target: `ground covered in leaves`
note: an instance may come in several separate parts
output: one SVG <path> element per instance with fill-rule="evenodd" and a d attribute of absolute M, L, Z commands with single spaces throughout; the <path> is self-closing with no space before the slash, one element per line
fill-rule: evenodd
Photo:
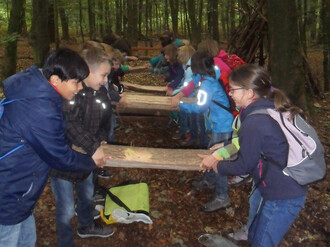
<path fill-rule="evenodd" d="M 191 181 L 201 175 L 197 172 L 141 169 L 106 168 L 115 175 L 112 179 L 100 181 L 103 185 L 108 186 L 116 185 L 127 180 L 133 180 L 145 182 L 149 185 L 150 193 L 150 214 L 153 221 L 153 225 L 146 225 L 142 223 L 124 224 L 112 224 L 115 233 L 112 237 L 105 239 L 96 238 L 86 239 L 75 238 L 75 246 L 87 247 L 91 246 L 146 247 L 171 246 L 186 247 L 202 246 L 198 241 L 198 237 L 206 232 L 225 236 L 230 232 L 239 228 L 247 222 L 248 212 L 248 195 L 252 184 L 246 184 L 241 186 L 228 188 L 232 204 L 230 208 L 212 213 L 204 213 L 199 210 L 200 206 L 212 198 L 213 191 L 196 192 L 192 190 L 189 185 Z M 305 207 L 290 229 L 280 246 L 328 246 L 330 229 L 329 212 L 330 203 L 329 194 L 329 178 L 324 181 L 310 186 Z M 180 146 L 180 142 L 171 139 L 176 128 L 167 129 L 166 125 L 169 119 L 165 116 L 138 117 L 132 116 L 123 116 L 118 120 L 120 127 L 116 132 L 116 140 L 121 144 L 145 147 L 158 147 L 175 148 Z M 38 235 L 37 246 L 56 246 L 55 211 L 55 205 L 51 190 L 48 183 L 34 211 Z M 329 94 L 323 99 L 312 99 L 310 121 L 317 130 L 327 152 L 327 158 L 329 162 L 330 134 L 330 99 Z M 161 76 L 152 76 L 147 73 L 138 73 L 125 76 L 128 81 L 146 85 L 164 85 Z M 32 64 L 31 51 L 26 48 L 25 42 L 20 42 L 18 57 L 18 69 L 23 69 Z M 317 74 L 322 61 L 321 53 L 313 49 L 311 61 L 312 66 Z M 146 61 L 139 61 L 131 65 L 147 64 Z M 239 242 L 238 246 L 248 246 L 247 242 Z M 76 217 L 73 221 L 73 228 L 77 227 Z"/>

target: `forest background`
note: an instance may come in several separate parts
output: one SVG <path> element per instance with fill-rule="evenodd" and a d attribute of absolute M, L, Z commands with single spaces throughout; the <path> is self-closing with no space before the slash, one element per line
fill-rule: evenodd
<path fill-rule="evenodd" d="M 99 40 L 111 30 L 129 41 L 133 48 L 133 54 L 143 58 L 149 58 L 159 52 L 159 37 L 165 30 L 173 30 L 176 37 L 189 40 L 195 47 L 202 39 L 211 38 L 217 40 L 222 48 L 232 54 L 236 54 L 248 63 L 255 63 L 265 67 L 271 72 L 274 85 L 284 90 L 293 102 L 309 112 L 311 122 L 317 130 L 327 152 L 330 145 L 329 83 L 330 21 L 329 0 L 170 0 L 0 0 L 0 100 L 3 96 L 1 89 L 3 79 L 34 64 L 41 66 L 49 50 L 64 46 L 78 50 L 82 43 L 88 40 Z M 249 188 L 232 189 L 231 196 L 233 203 L 234 212 L 220 212 L 221 217 L 205 216 L 192 206 L 207 200 L 207 195 L 197 195 L 190 191 L 188 183 L 196 174 L 192 173 L 162 172 L 144 169 L 129 169 L 129 171 L 120 170 L 120 177 L 144 178 L 150 184 L 152 215 L 155 222 L 153 228 L 137 225 L 118 227 L 121 232 L 112 238 L 114 246 L 201 246 L 196 243 L 196 237 L 203 232 L 219 233 L 220 228 L 224 234 L 229 231 L 233 221 L 245 223 L 247 214 L 246 203 Z M 305 208 L 283 243 L 284 246 L 326 246 L 329 241 L 330 224 L 328 219 L 330 206 L 328 179 L 311 187 Z M 119 130 L 117 136 L 122 142 L 143 146 L 162 147 L 176 144 L 170 142 L 169 132 L 165 134 L 157 119 L 151 127 L 148 121 L 140 120 L 136 123 L 130 123 Z M 36 209 L 36 215 L 39 241 L 37 246 L 53 246 L 55 241 L 54 214 L 54 205 L 48 185 Z M 126 79 L 143 84 L 154 83 L 156 77 L 141 76 L 130 74 Z M 94 246 L 92 242 L 79 241 L 79 246 Z M 95 242 L 96 246 L 104 246 L 101 240 Z M 136 239 L 135 245 L 130 245 L 129 239 Z M 191 215 L 198 216 L 192 220 Z"/>

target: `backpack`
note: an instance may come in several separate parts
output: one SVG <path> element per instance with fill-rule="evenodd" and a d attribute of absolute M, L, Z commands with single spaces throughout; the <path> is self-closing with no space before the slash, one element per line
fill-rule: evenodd
<path fill-rule="evenodd" d="M 274 160 L 261 154 L 262 159 L 271 163 L 282 169 L 284 174 L 293 178 L 299 185 L 306 185 L 320 180 L 324 178 L 326 174 L 326 169 L 325 152 L 314 128 L 307 123 L 298 113 L 291 122 L 289 119 L 289 112 L 281 113 L 273 109 L 262 109 L 251 112 L 248 116 L 256 114 L 267 114 L 278 123 L 286 138 L 289 145 L 287 164 L 287 166 L 283 169 L 281 164 Z"/>
<path fill-rule="evenodd" d="M 233 70 L 247 63 L 245 62 L 238 56 L 234 54 L 230 55 L 227 54 L 227 55 L 221 57 L 221 58 L 228 66 L 232 70 Z"/>
<path fill-rule="evenodd" d="M 2 116 L 4 111 L 4 105 L 14 102 L 14 101 L 18 101 L 18 99 L 8 100 L 10 101 L 5 101 L 6 98 L 5 98 L 0 101 L 0 120 Z M 17 147 L 11 150 L 2 156 L 1 155 L 0 160 L 14 152 L 19 149 L 23 147 L 25 145 L 23 144 L 22 144 Z"/>

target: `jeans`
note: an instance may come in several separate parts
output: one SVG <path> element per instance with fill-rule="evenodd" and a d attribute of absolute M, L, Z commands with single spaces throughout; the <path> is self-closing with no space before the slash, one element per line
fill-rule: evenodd
<path fill-rule="evenodd" d="M 188 131 L 188 114 L 186 112 L 180 111 L 179 115 L 180 117 L 180 133 L 182 134 L 186 134 Z"/>
<path fill-rule="evenodd" d="M 299 213 L 304 205 L 306 196 L 305 195 L 298 198 L 282 200 L 277 200 L 271 201 L 267 200 L 263 202 L 259 212 L 256 214 L 256 217 L 249 229 L 249 241 L 252 247 L 267 247 L 278 246 L 288 229 Z"/>
<path fill-rule="evenodd" d="M 219 197 L 224 198 L 222 199 L 228 198 L 228 183 L 227 176 L 224 176 L 218 173 L 216 173 L 212 170 L 208 171 L 210 172 L 205 172 L 204 175 L 204 179 L 208 182 L 212 184 L 216 183 L 216 196 Z M 224 142 L 225 146 L 226 145 L 230 142 L 232 132 L 224 133 L 216 133 L 212 132 L 211 137 L 209 143 L 209 148 L 218 143 Z"/>
<path fill-rule="evenodd" d="M 189 124 L 191 136 L 192 141 L 193 140 L 197 140 L 198 136 L 199 136 L 200 143 L 200 147 L 203 148 L 207 148 L 208 144 L 208 139 L 205 128 L 204 119 L 204 115 L 202 114 L 189 114 Z"/>
<path fill-rule="evenodd" d="M 73 230 L 71 225 L 71 221 L 75 213 L 74 190 L 73 192 L 74 183 L 69 181 L 57 178 L 51 178 L 51 185 L 55 200 L 56 206 L 56 217 L 57 245 L 59 247 L 69 247 L 73 246 Z M 76 209 L 78 217 L 78 228 L 82 227 L 86 227 L 92 224 L 94 220 L 92 210 L 93 212 L 93 195 L 94 191 L 93 180 L 93 172 L 83 181 L 75 184 L 77 199 L 77 207 Z"/>
<path fill-rule="evenodd" d="M 36 230 L 34 216 L 32 215 L 28 217 L 28 218 L 21 222 L 17 224 L 13 225 L 0 225 L 0 247 L 31 247 L 35 246 L 36 240 Z"/>
<path fill-rule="evenodd" d="M 108 136 L 108 140 L 106 140 L 110 143 L 114 143 L 115 142 L 115 138 L 114 131 L 116 124 L 116 117 L 114 113 L 112 113 L 110 117 L 110 127 Z"/>

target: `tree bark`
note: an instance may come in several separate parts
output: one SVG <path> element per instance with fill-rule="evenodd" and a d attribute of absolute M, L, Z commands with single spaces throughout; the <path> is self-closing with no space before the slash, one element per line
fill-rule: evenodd
<path fill-rule="evenodd" d="M 68 17 L 65 10 L 64 2 L 62 2 L 59 7 L 59 12 L 61 21 L 62 37 L 63 40 L 69 40 L 70 38 L 69 31 L 69 27 L 68 23 L 69 23 Z"/>
<path fill-rule="evenodd" d="M 116 0 L 115 3 L 116 22 L 115 25 L 115 32 L 118 34 L 122 32 L 122 9 L 121 0 Z"/>
<path fill-rule="evenodd" d="M 43 64 L 47 54 L 49 50 L 50 42 L 49 34 L 48 29 L 48 0 L 32 0 L 32 21 L 30 35 L 30 43 L 32 47 L 34 58 L 34 62 L 37 66 L 41 67 Z"/>
<path fill-rule="evenodd" d="M 171 11 L 172 24 L 172 28 L 175 36 L 179 35 L 178 34 L 178 12 L 179 2 L 176 0 L 169 0 L 170 7 Z"/>
<path fill-rule="evenodd" d="M 306 110 L 306 101 L 304 91 L 305 79 L 302 64 L 302 55 L 300 51 L 301 48 L 299 43 L 297 17 L 295 1 L 277 0 L 268 0 L 267 3 L 268 24 L 270 48 L 269 51 L 269 65 L 273 81 L 273 84 L 286 92 L 288 96 L 294 104 Z"/>
<path fill-rule="evenodd" d="M 218 21 L 219 17 L 218 16 L 218 0 L 213 0 L 208 2 L 209 3 L 211 3 L 210 10 L 209 8 L 210 14 L 211 23 L 210 24 L 212 32 L 212 38 L 217 41 L 219 41 L 219 36 Z"/>
<path fill-rule="evenodd" d="M 18 39 L 22 29 L 22 24 L 21 20 L 22 14 L 24 10 L 25 0 L 13 0 L 11 6 L 10 17 L 9 19 L 7 35 L 8 39 L 5 46 L 5 55 L 3 60 L 2 73 L 2 77 L 5 78 L 16 73 L 17 51 L 17 45 Z"/>
<path fill-rule="evenodd" d="M 89 30 L 89 38 L 90 40 L 94 40 L 96 39 L 96 35 L 95 18 L 95 5 L 94 0 L 88 0 L 88 12 Z"/>
<path fill-rule="evenodd" d="M 188 0 L 188 11 L 191 25 L 192 35 L 192 44 L 196 46 L 201 40 L 201 34 L 200 25 L 197 21 L 196 16 L 196 4 L 195 0 Z"/>
<path fill-rule="evenodd" d="M 82 23 L 83 23 L 82 6 L 82 2 L 83 1 L 79 0 L 79 21 L 80 33 L 82 40 L 83 44 L 84 42 L 84 38 L 83 27 Z"/>
<path fill-rule="evenodd" d="M 136 1 L 128 1 L 127 4 L 127 20 L 128 18 L 127 27 L 127 33 L 126 37 L 130 44 L 135 45 L 137 45 L 137 34 L 138 34 L 137 30 L 138 12 L 137 14 L 138 2 Z"/>
<path fill-rule="evenodd" d="M 329 79 L 330 67 L 330 28 L 329 30 L 330 22 L 330 1 L 328 0 L 322 0 L 321 5 L 321 20 L 322 28 L 321 26 L 322 33 L 323 53 L 323 67 L 324 87 L 324 91 L 327 92 L 330 90 L 330 83 Z"/>

